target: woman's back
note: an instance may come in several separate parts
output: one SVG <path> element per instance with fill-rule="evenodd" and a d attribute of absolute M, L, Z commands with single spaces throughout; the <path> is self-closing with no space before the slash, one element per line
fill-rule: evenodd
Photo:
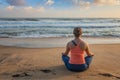
<path fill-rule="evenodd" d="M 84 64 L 85 63 L 84 54 L 85 50 L 84 52 L 83 47 L 85 46 L 85 42 L 84 44 L 83 41 L 80 40 L 76 41 L 78 40 L 74 40 L 70 43 L 72 43 L 70 46 L 70 59 L 69 63 L 74 64 Z"/>

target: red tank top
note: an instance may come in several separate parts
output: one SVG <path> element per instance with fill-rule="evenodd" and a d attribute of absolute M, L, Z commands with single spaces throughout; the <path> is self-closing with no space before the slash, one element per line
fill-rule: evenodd
<path fill-rule="evenodd" d="M 78 44 L 73 48 L 71 48 L 70 53 L 70 58 L 69 63 L 72 64 L 85 64 L 84 53 L 84 52 L 80 47 L 80 43 Z"/>

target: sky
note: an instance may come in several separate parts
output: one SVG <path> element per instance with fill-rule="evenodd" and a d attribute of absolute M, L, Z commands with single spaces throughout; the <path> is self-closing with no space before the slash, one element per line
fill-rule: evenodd
<path fill-rule="evenodd" d="M 0 18 L 120 18 L 120 0 L 0 0 Z"/>

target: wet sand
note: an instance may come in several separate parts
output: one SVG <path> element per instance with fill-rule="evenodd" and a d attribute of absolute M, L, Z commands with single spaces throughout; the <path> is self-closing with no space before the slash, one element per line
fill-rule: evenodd
<path fill-rule="evenodd" d="M 51 38 L 0 38 L 0 45 L 11 46 L 19 47 L 32 48 L 52 48 L 61 47 L 65 47 L 67 43 L 68 42 L 72 40 L 74 38 L 72 37 L 58 37 L 54 38 L 55 37 Z M 115 44 L 120 43 L 120 38 L 105 37 L 97 38 L 99 37 L 82 37 L 82 39 L 90 44 Z"/>

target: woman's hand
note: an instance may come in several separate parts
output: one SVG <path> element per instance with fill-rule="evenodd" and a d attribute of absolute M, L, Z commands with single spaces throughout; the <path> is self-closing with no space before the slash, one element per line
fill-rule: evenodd
<path fill-rule="evenodd" d="M 94 53 L 91 53 L 90 56 L 94 56 Z"/>

